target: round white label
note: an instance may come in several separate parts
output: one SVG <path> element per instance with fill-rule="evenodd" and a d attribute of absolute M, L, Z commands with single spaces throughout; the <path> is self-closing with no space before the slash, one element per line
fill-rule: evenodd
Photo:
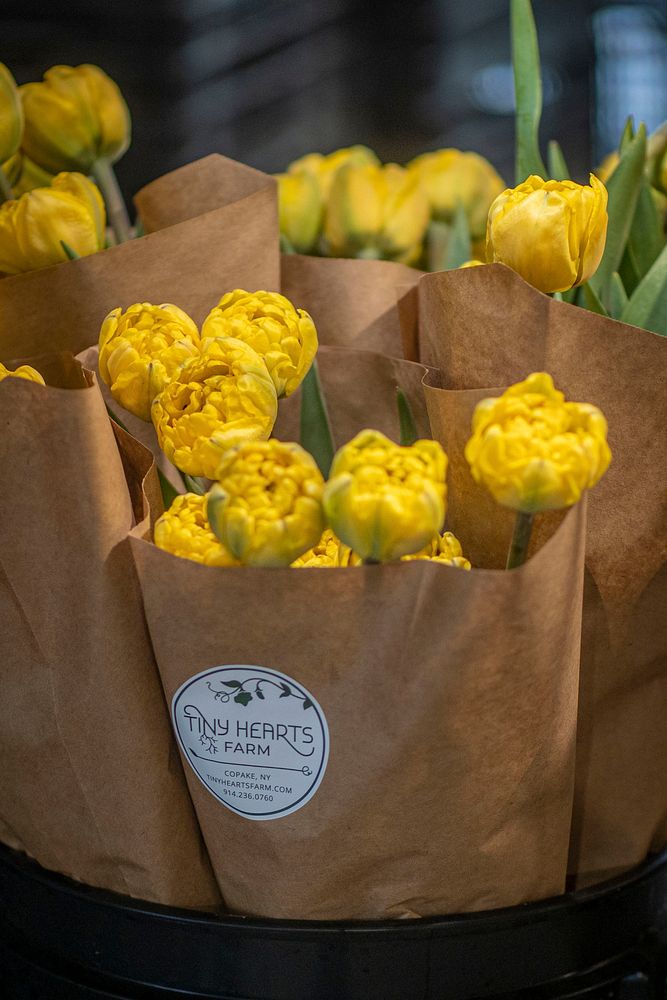
<path fill-rule="evenodd" d="M 194 772 L 212 795 L 233 812 L 252 820 L 268 820 L 285 816 L 303 807 L 315 793 L 325 773 L 329 749 L 328 727 L 321 707 L 309 692 L 287 675 L 271 669 L 248 665 L 226 665 L 204 671 L 187 680 L 176 692 L 172 701 L 173 724 L 183 752 Z"/>

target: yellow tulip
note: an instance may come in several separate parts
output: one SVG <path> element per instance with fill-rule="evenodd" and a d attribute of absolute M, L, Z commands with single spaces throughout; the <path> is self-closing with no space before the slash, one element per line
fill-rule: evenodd
<path fill-rule="evenodd" d="M 408 171 L 417 178 L 428 198 L 432 216 L 441 221 L 451 223 L 459 204 L 464 208 L 473 240 L 484 237 L 489 206 L 505 187 L 504 181 L 485 158 L 476 153 L 447 148 L 423 154 L 417 157 L 408 164 Z"/>
<path fill-rule="evenodd" d="M 60 241 L 65 242 L 81 257 L 94 253 L 104 248 L 105 213 L 103 201 L 96 186 L 83 175 L 74 173 L 62 173 L 55 177 L 50 187 L 37 188 L 24 194 L 17 200 L 10 200 L 0 206 L 0 272 L 14 274 L 46 267 L 69 259 Z"/>
<path fill-rule="evenodd" d="M 208 517 L 214 533 L 241 563 L 256 566 L 287 566 L 318 542 L 325 526 L 322 504 L 323 478 L 313 458 L 297 444 L 273 440 L 267 441 L 247 442 L 228 452 L 218 470 L 218 483 L 213 486 L 209 494 Z"/>
<path fill-rule="evenodd" d="M 318 181 L 321 197 L 324 201 L 328 198 L 333 180 L 338 170 L 343 166 L 348 164 L 365 165 L 380 165 L 380 161 L 374 152 L 366 146 L 356 145 L 351 147 L 343 148 L 326 155 L 315 153 L 308 154 L 292 162 L 288 168 L 288 173 L 295 174 L 306 172 L 315 177 Z"/>
<path fill-rule="evenodd" d="M 202 339 L 231 336 L 245 342 L 263 358 L 274 383 L 278 397 L 288 396 L 297 389 L 310 368 L 318 347 L 317 331 L 310 315 L 304 310 L 295 308 L 287 298 L 278 293 L 265 291 L 247 292 L 240 288 L 224 295 L 208 315 L 202 327 Z"/>
<path fill-rule="evenodd" d="M 34 382 L 43 385 L 45 384 L 44 380 L 40 373 L 29 365 L 23 365 L 13 370 L 9 369 L 0 361 L 0 382 L 6 378 L 18 378 Z"/>
<path fill-rule="evenodd" d="M 11 194 L 13 198 L 17 198 L 20 193 L 16 190 L 16 186 L 22 171 L 22 162 L 23 158 L 21 152 L 17 151 L 13 156 L 1 164 L 1 168 L 12 190 Z M 50 176 L 46 183 L 48 185 L 51 179 Z"/>
<path fill-rule="evenodd" d="M 351 566 L 360 564 L 359 557 L 354 554 L 351 549 L 339 540 L 330 528 L 326 528 L 317 544 L 305 552 L 291 564 L 293 568 L 326 568 Z"/>
<path fill-rule="evenodd" d="M 333 181 L 325 214 L 324 234 L 329 254 L 342 257 L 364 257 L 400 260 L 406 263 L 414 263 L 419 256 L 422 242 L 429 220 L 428 202 L 415 177 L 394 163 L 383 166 L 349 164 L 339 169 Z"/>
<path fill-rule="evenodd" d="M 465 269 L 479 266 L 483 266 L 483 261 L 475 259 L 470 260 L 465 262 L 459 266 L 459 269 Z"/>
<path fill-rule="evenodd" d="M 216 538 L 210 527 L 206 513 L 207 497 L 190 493 L 175 497 L 170 507 L 155 523 L 154 532 L 154 542 L 160 548 L 174 555 L 210 566 L 233 566 L 238 564 L 226 547 Z"/>
<path fill-rule="evenodd" d="M 0 163 L 4 163 L 16 154 L 20 145 L 24 127 L 23 112 L 20 95 L 13 76 L 5 64 L 0 63 Z"/>
<path fill-rule="evenodd" d="M 114 398 L 127 410 L 147 422 L 151 422 L 151 406 L 154 399 L 164 388 L 184 362 L 199 355 L 199 332 L 193 320 L 177 306 L 170 304 L 153 305 L 149 303 L 135 303 L 124 312 L 120 307 L 114 309 L 104 318 L 99 337 L 99 369 L 102 379 L 109 387 Z"/>
<path fill-rule="evenodd" d="M 262 358 L 247 344 L 234 338 L 208 339 L 201 347 L 201 353 L 184 364 L 153 401 L 151 414 L 160 446 L 173 464 L 179 469 L 191 475 L 214 479 L 224 453 L 230 448 L 248 440 L 267 439 L 271 433 L 277 414 L 277 397 L 273 382 Z"/>
<path fill-rule="evenodd" d="M 302 254 L 309 254 L 315 249 L 320 235 L 323 213 L 323 204 L 318 179 L 310 172 L 305 170 L 293 173 L 277 174 L 279 207 L 279 220 L 280 232 L 287 240 L 293 250 Z"/>
<path fill-rule="evenodd" d="M 390 561 L 421 550 L 440 532 L 445 515 L 447 457 L 439 444 L 429 440 L 421 440 L 408 447 L 396 445 L 377 430 L 364 430 L 337 452 L 332 463 L 329 481 L 325 487 L 324 505 L 328 523 L 337 536 L 365 561 Z"/>
<path fill-rule="evenodd" d="M 596 271 L 604 251 L 607 227 L 607 190 L 600 180 L 591 173 L 589 187 L 569 181 L 544 181 L 534 174 L 516 188 L 506 190 L 495 200 L 489 212 L 487 228 L 487 262 L 502 262 L 516 271 L 529 283 L 543 292 L 563 291 L 587 281 Z"/>
<path fill-rule="evenodd" d="M 563 393 L 555 389 L 551 376 L 545 373 L 533 373 L 527 379 L 512 386 L 499 397 L 482 400 L 475 409 L 472 426 L 473 434 L 466 446 L 465 455 L 475 481 L 489 490 L 500 504 L 528 514 L 571 506 L 579 500 L 583 491 L 594 486 L 607 470 L 612 456 L 607 441 L 607 423 L 601 411 L 591 404 L 565 401 Z"/>
<path fill-rule="evenodd" d="M 131 129 L 129 112 L 118 86 L 97 66 L 85 64 L 77 67 L 56 65 L 45 73 L 43 82 L 28 83 L 20 88 L 25 118 L 23 149 L 32 160 L 47 171 L 77 170 L 88 174 L 97 160 L 106 160 L 112 163 L 119 159 L 129 146 Z"/>
<path fill-rule="evenodd" d="M 402 557 L 402 561 L 419 560 L 429 560 L 464 569 L 471 570 L 471 563 L 463 555 L 461 544 L 452 532 L 446 532 L 436 537 L 420 552 Z"/>

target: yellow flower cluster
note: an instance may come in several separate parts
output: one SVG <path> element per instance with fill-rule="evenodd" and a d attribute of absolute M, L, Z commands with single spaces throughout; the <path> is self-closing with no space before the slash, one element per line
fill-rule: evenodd
<path fill-rule="evenodd" d="M 445 515 L 447 457 L 438 442 L 421 440 L 408 447 L 398 446 L 378 431 L 365 430 L 340 449 L 334 458 L 329 479 L 324 491 L 324 507 L 328 522 L 337 536 L 365 561 L 391 561 L 424 548 L 441 530 Z"/>
<path fill-rule="evenodd" d="M 501 262 L 515 270 L 529 283 L 546 293 L 566 290 L 587 281 L 596 271 L 604 251 L 607 228 L 607 191 L 603 183 L 591 173 L 589 186 L 567 181 L 542 180 L 539 176 L 532 175 L 514 189 L 508 189 L 498 196 L 488 212 L 486 256 L 488 263 Z"/>
<path fill-rule="evenodd" d="M 211 566 L 232 566 L 237 564 L 232 555 L 216 537 L 210 527 L 206 513 L 207 497 L 191 493 L 186 493 L 175 498 L 169 509 L 156 522 L 154 530 L 154 541 L 158 547 L 174 555 Z"/>
<path fill-rule="evenodd" d="M 457 208 L 460 204 L 465 211 L 472 239 L 477 240 L 484 237 L 489 207 L 505 187 L 503 180 L 488 161 L 477 153 L 467 152 L 452 148 L 447 148 L 419 155 L 407 165 L 409 172 L 415 176 L 428 198 L 432 215 L 436 219 L 449 223 L 453 221 Z"/>
<path fill-rule="evenodd" d="M 563 393 L 555 389 L 551 376 L 545 373 L 534 373 L 496 398 L 488 398 L 479 403 L 474 413 L 471 437 L 466 447 L 465 454 L 475 480 L 488 489 L 500 504 L 525 513 L 568 507 L 579 500 L 583 491 L 594 486 L 609 467 L 611 454 L 607 441 L 607 423 L 601 411 L 591 404 L 565 401 Z"/>
<path fill-rule="evenodd" d="M 463 556 L 462 548 L 460 542 L 452 532 L 445 532 L 436 537 L 420 552 L 402 557 L 403 561 L 416 560 L 429 560 L 467 570 L 471 570 L 471 562 Z"/>
<path fill-rule="evenodd" d="M 81 257 L 97 252 L 104 247 L 106 218 L 103 200 L 96 185 L 80 173 L 60 173 L 53 179 L 51 186 L 35 188 L 15 199 L 9 200 L 0 205 L 0 272 L 14 274 L 45 267 L 68 260 L 62 240 Z"/>
<path fill-rule="evenodd" d="M 18 378 L 34 382 L 43 385 L 45 384 L 43 377 L 39 372 L 29 365 L 23 365 L 13 370 L 9 369 L 0 361 L 0 382 L 6 378 Z"/>
<path fill-rule="evenodd" d="M 245 342 L 263 358 L 273 381 L 279 398 L 290 395 L 301 383 L 312 363 L 318 347 L 317 332 L 311 316 L 304 310 L 295 308 L 287 298 L 277 293 L 259 291 L 252 293 L 238 289 L 225 294 L 208 315 L 202 327 L 202 338 L 217 337 L 233 337 Z"/>
<path fill-rule="evenodd" d="M 238 560 L 247 565 L 274 566 L 287 566 L 318 542 L 325 527 L 322 506 L 323 478 L 313 458 L 298 445 L 271 440 L 264 442 L 248 442 L 228 452 L 223 459 L 218 471 L 218 483 L 209 491 L 208 518 L 215 534 Z"/>
<path fill-rule="evenodd" d="M 361 561 L 352 551 L 352 550 L 338 539 L 330 528 L 326 528 L 319 541 L 311 548 L 305 552 L 290 565 L 295 568 L 329 568 L 359 565 Z"/>

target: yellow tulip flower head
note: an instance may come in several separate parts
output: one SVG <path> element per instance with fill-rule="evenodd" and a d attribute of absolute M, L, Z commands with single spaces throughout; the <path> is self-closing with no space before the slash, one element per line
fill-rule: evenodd
<path fill-rule="evenodd" d="M 295 568 L 329 568 L 356 565 L 360 563 L 359 557 L 354 554 L 351 549 L 339 540 L 330 528 L 326 528 L 317 544 L 305 552 L 290 565 Z"/>
<path fill-rule="evenodd" d="M 0 273 L 15 274 L 46 267 L 69 259 L 61 241 L 66 242 L 81 258 L 104 248 L 105 214 L 104 203 L 96 185 L 81 174 L 73 173 L 61 173 L 54 178 L 50 187 L 36 188 L 14 199 L 0 205 Z"/>
<path fill-rule="evenodd" d="M 201 353 L 185 363 L 153 401 L 151 414 L 160 446 L 173 464 L 179 469 L 191 475 L 214 479 L 223 456 L 228 449 L 248 440 L 267 439 L 271 433 L 277 414 L 277 397 L 273 382 L 263 359 L 247 344 L 235 338 L 209 339 L 201 345 Z"/>
<path fill-rule="evenodd" d="M 187 493 L 176 497 L 167 511 L 156 521 L 154 529 L 154 542 L 160 548 L 174 555 L 210 566 L 233 566 L 238 564 L 226 547 L 214 535 L 209 524 L 206 511 L 208 497 L 191 493 Z"/>
<path fill-rule="evenodd" d="M 364 430 L 338 451 L 334 458 L 324 496 L 324 505 L 328 523 L 337 536 L 365 561 L 390 561 L 421 550 L 441 531 L 445 516 L 447 456 L 439 444 L 429 440 L 420 440 L 407 447 L 398 446 L 376 430 Z"/>
<path fill-rule="evenodd" d="M 112 163 L 119 159 L 129 146 L 131 128 L 129 112 L 118 86 L 97 66 L 86 64 L 76 67 L 56 65 L 45 73 L 43 82 L 28 83 L 20 88 L 25 118 L 25 126 L 22 146 L 29 157 L 42 168 L 53 173 L 65 170 L 76 170 L 88 174 L 97 160 L 105 159 Z"/>
<path fill-rule="evenodd" d="M 324 202 L 328 198 L 333 180 L 338 170 L 343 166 L 348 164 L 380 166 L 380 162 L 376 154 L 368 147 L 361 145 L 355 145 L 351 147 L 342 148 L 326 155 L 315 153 L 308 154 L 292 162 L 287 169 L 290 174 L 309 173 L 317 180 L 321 197 Z"/>
<path fill-rule="evenodd" d="M 3 164 L 17 153 L 20 145 L 23 132 L 24 122 L 22 104 L 18 89 L 11 73 L 4 63 L 0 63 L 0 164 Z"/>
<path fill-rule="evenodd" d="M 135 303 L 124 312 L 120 307 L 114 309 L 105 317 L 99 334 L 99 369 L 102 379 L 109 387 L 114 398 L 127 410 L 150 423 L 152 402 L 184 363 L 199 354 L 200 339 L 198 330 L 192 319 L 178 307 L 169 303 L 158 305 L 147 303 Z"/>
<path fill-rule="evenodd" d="M 446 532 L 437 536 L 420 552 L 402 557 L 403 561 L 418 560 L 428 560 L 467 570 L 471 570 L 471 563 L 463 555 L 461 544 L 452 532 Z"/>
<path fill-rule="evenodd" d="M 293 250 L 302 254 L 308 254 L 316 247 L 321 230 L 323 211 L 323 204 L 318 180 L 313 173 L 304 170 L 292 173 L 277 174 L 278 187 L 279 219 L 280 231 L 286 238 Z"/>
<path fill-rule="evenodd" d="M 287 298 L 278 293 L 262 291 L 250 292 L 238 288 L 224 295 L 205 320 L 202 329 L 202 339 L 230 336 L 243 341 L 253 348 L 263 359 L 273 380 L 278 397 L 288 396 L 297 389 L 310 368 L 318 347 L 317 331 L 310 315 L 304 310 L 295 308 Z"/>
<path fill-rule="evenodd" d="M 428 201 L 416 178 L 394 163 L 381 166 L 347 164 L 338 170 L 333 181 L 325 213 L 324 236 L 331 256 L 380 258 L 412 263 L 418 258 L 429 219 Z"/>
<path fill-rule="evenodd" d="M 596 271 L 604 251 L 607 228 L 607 191 L 603 183 L 591 173 L 589 187 L 569 181 L 544 181 L 534 174 L 515 188 L 504 191 L 494 202 L 489 211 L 487 227 L 487 261 L 504 263 L 516 271 L 529 283 L 543 292 L 563 291 L 587 281 Z"/>
<path fill-rule="evenodd" d="M 451 224 L 459 204 L 464 208 L 473 240 L 484 236 L 489 207 L 505 186 L 504 181 L 485 158 L 476 153 L 447 148 L 423 154 L 417 157 L 408 164 L 408 169 L 418 180 L 428 198 L 433 217 Z"/>
<path fill-rule="evenodd" d="M 525 513 L 569 507 L 579 500 L 583 491 L 595 486 L 610 464 L 611 454 L 607 441 L 607 423 L 601 411 L 591 404 L 565 401 L 563 393 L 555 389 L 551 376 L 545 373 L 533 373 L 527 379 L 512 386 L 499 397 L 482 400 L 475 409 L 472 425 L 473 433 L 466 446 L 465 455 L 475 481 L 488 489 L 500 504 Z"/>
<path fill-rule="evenodd" d="M 323 478 L 313 458 L 297 444 L 273 440 L 247 442 L 228 452 L 218 470 L 218 481 L 209 492 L 208 517 L 215 534 L 242 564 L 257 566 L 287 566 L 318 542 L 325 526 L 322 504 Z"/>
<path fill-rule="evenodd" d="M 17 378 L 37 383 L 43 385 L 45 384 L 43 377 L 39 372 L 29 365 L 23 365 L 14 370 L 10 370 L 0 361 L 0 381 L 9 378 Z"/>

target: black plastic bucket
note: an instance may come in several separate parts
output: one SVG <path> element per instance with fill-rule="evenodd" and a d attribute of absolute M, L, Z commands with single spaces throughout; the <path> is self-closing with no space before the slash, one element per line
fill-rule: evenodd
<path fill-rule="evenodd" d="M 87 887 L 52 873 L 6 848 L 0 848 L 0 964 L 3 1000 L 83 1000 L 87 998 L 121 998 L 133 1000 L 199 997 L 232 1000 L 453 1000 L 569 998 L 636 1000 L 667 1000 L 667 851 L 625 876 L 589 890 L 530 905 L 480 913 L 414 921 L 347 923 L 288 922 L 212 916 L 156 906 Z"/>

